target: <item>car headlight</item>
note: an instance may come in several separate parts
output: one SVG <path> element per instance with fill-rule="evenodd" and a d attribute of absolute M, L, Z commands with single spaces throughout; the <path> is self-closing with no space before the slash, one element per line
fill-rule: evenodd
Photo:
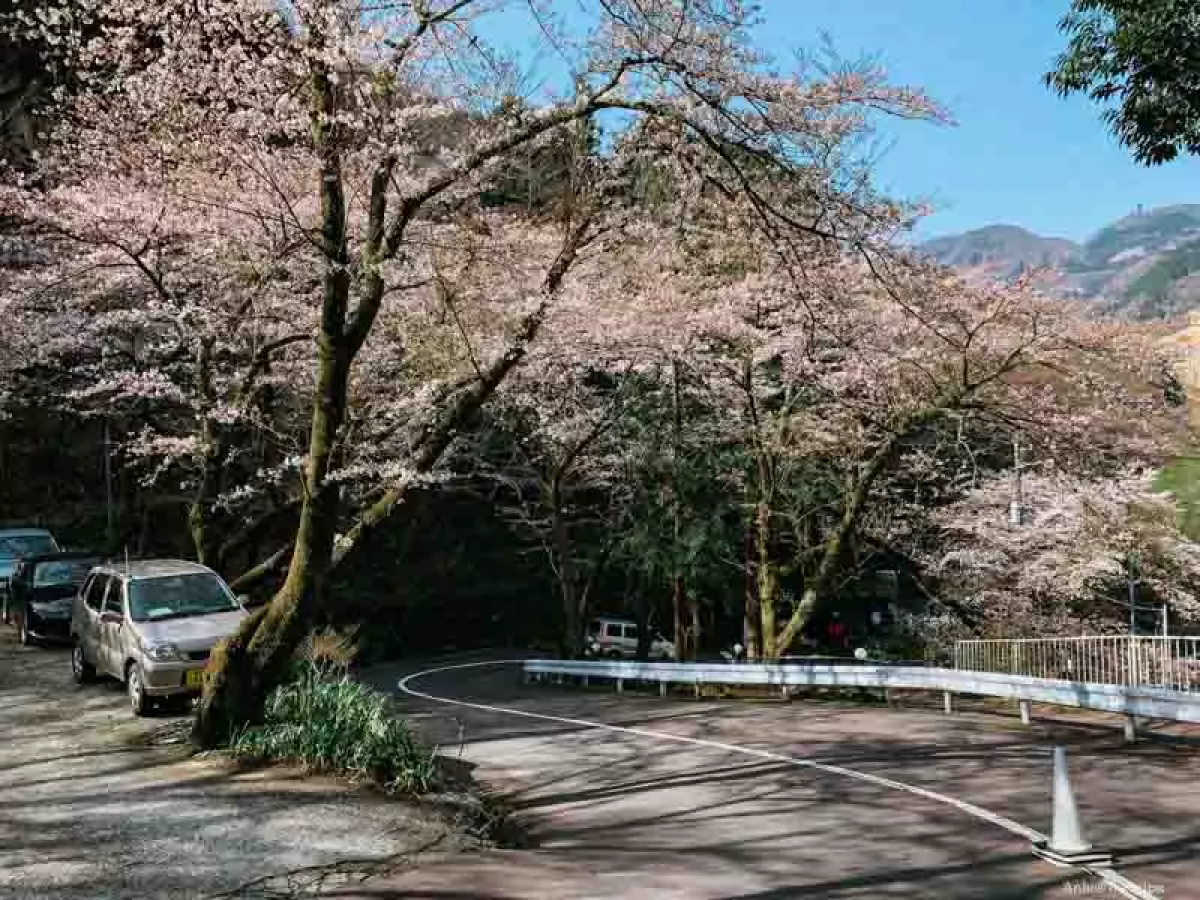
<path fill-rule="evenodd" d="M 177 646 L 171 643 L 147 644 L 144 649 L 146 654 L 150 659 L 158 661 L 167 661 L 178 660 L 182 658 Z"/>

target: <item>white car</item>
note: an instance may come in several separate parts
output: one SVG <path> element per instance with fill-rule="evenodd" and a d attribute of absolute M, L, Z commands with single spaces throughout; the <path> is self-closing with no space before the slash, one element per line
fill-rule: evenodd
<path fill-rule="evenodd" d="M 589 623 L 587 639 L 587 647 L 590 655 L 601 657 L 620 658 L 635 658 L 637 653 L 638 637 L 638 625 L 634 620 L 612 617 L 599 617 Z M 676 654 L 674 644 L 666 639 L 661 633 L 654 631 L 648 652 L 650 660 L 665 661 L 675 660 Z"/>

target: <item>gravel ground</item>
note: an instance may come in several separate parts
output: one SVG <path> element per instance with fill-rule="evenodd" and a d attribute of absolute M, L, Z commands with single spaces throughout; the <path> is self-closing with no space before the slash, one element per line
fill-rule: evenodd
<path fill-rule="evenodd" d="M 129 713 L 121 686 L 111 682 L 79 687 L 72 684 L 66 650 L 18 647 L 9 629 L 0 630 L 0 898 L 71 900 L 123 900 L 135 898 L 281 897 L 304 896 L 371 875 L 407 868 L 430 854 L 447 855 L 472 845 L 446 814 L 327 779 L 278 768 L 239 771 L 218 757 L 192 757 L 181 739 L 187 720 L 162 716 L 138 721 Z"/>

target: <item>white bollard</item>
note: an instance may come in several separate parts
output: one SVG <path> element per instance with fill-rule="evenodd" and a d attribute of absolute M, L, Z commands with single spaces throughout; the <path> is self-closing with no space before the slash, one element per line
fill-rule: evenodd
<path fill-rule="evenodd" d="M 1026 725 L 1031 725 L 1031 701 L 1023 699 L 1019 701 L 1020 715 L 1022 723 Z"/>
<path fill-rule="evenodd" d="M 589 676 L 586 674 L 582 674 L 582 687 L 589 687 Z"/>
<path fill-rule="evenodd" d="M 616 678 L 616 693 L 623 693 L 624 687 L 624 678 Z"/>
<path fill-rule="evenodd" d="M 1123 729 L 1125 742 L 1133 743 L 1137 741 L 1138 735 L 1138 724 L 1137 717 L 1131 714 L 1127 714 L 1124 718 Z"/>
<path fill-rule="evenodd" d="M 953 695 L 951 691 L 943 691 L 943 698 L 944 714 L 952 714 L 954 710 Z"/>
<path fill-rule="evenodd" d="M 667 683 L 665 680 L 659 682 L 659 691 L 660 697 L 667 697 Z"/>
<path fill-rule="evenodd" d="M 1052 833 L 1049 842 L 1034 843 L 1034 853 L 1059 866 L 1099 865 L 1111 864 L 1111 854 L 1094 849 L 1085 839 L 1067 769 L 1065 747 L 1055 747 L 1053 757 L 1053 810 Z"/>

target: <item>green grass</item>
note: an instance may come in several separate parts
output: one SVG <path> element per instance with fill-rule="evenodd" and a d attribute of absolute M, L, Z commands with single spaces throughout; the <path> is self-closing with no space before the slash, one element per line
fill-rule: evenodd
<path fill-rule="evenodd" d="M 387 696 L 347 677 L 343 669 L 310 663 L 300 666 L 295 680 L 275 690 L 268 700 L 263 724 L 245 729 L 230 744 L 232 755 L 243 759 L 301 764 L 314 771 L 335 773 L 372 781 L 395 793 L 425 793 L 435 784 L 437 769 L 434 751 L 415 739 L 404 721 L 393 713 Z"/>
<path fill-rule="evenodd" d="M 1154 485 L 1157 490 L 1168 491 L 1174 495 L 1180 511 L 1180 528 L 1190 540 L 1200 540 L 1200 457 L 1188 456 L 1180 456 L 1168 463 L 1157 476 Z"/>

